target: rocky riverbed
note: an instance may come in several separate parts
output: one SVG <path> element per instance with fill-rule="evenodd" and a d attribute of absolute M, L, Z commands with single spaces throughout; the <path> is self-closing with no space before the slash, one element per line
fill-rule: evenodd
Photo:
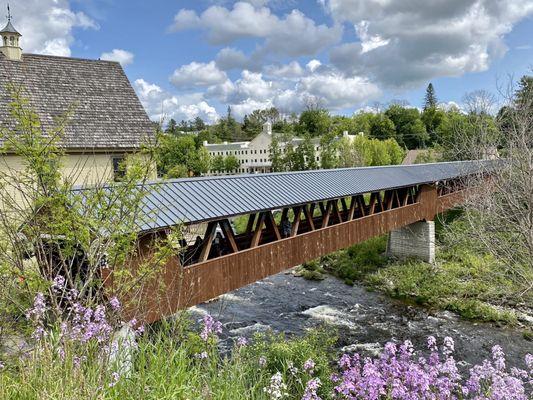
<path fill-rule="evenodd" d="M 469 364 L 477 363 L 490 356 L 491 347 L 500 343 L 508 357 L 508 364 L 523 367 L 525 353 L 533 353 L 533 342 L 529 341 L 518 331 L 489 324 L 466 321 L 452 313 L 444 311 L 432 311 L 393 300 L 379 293 L 370 291 L 360 285 L 350 286 L 331 276 L 321 281 L 309 281 L 295 276 L 289 271 L 271 277 L 224 295 L 213 301 L 194 307 L 190 310 L 196 318 L 208 312 L 224 324 L 222 347 L 229 349 L 236 337 L 243 336 L 249 338 L 256 332 L 271 330 L 289 335 L 302 335 L 308 329 L 329 323 L 339 334 L 338 351 L 356 351 L 368 355 L 378 355 L 386 342 L 393 340 L 402 341 L 410 338 L 416 348 L 425 348 L 426 338 L 433 334 L 438 340 L 450 335 L 455 341 L 457 357 Z"/>

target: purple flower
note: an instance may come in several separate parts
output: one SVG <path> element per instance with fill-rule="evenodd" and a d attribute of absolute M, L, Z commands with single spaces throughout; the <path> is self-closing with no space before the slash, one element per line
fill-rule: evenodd
<path fill-rule="evenodd" d="M 357 354 L 352 357 L 343 354 L 339 363 L 342 369 L 341 374 L 335 374 L 331 379 L 335 385 L 334 392 L 338 398 L 351 400 L 360 399 L 425 399 L 446 400 L 451 399 L 500 400 L 525 400 L 533 382 L 532 373 L 513 367 L 509 373 L 505 366 L 505 355 L 499 345 L 492 349 L 492 361 L 486 360 L 481 365 L 475 365 L 466 379 L 460 375 L 453 355 L 454 345 L 452 338 L 445 338 L 442 350 L 442 362 L 435 338 L 429 337 L 428 344 L 431 354 L 428 361 L 422 357 L 415 359 L 412 345 L 408 340 L 397 349 L 393 343 L 387 343 L 383 354 L 376 359 L 365 358 L 362 362 Z M 533 358 L 530 354 L 525 359 L 529 369 L 533 363 Z"/>
<path fill-rule="evenodd" d="M 312 359 L 308 359 L 304 364 L 303 366 L 303 370 L 311 374 L 313 374 L 313 371 L 315 367 L 315 363 Z"/>
<path fill-rule="evenodd" d="M 454 342 L 452 338 L 450 337 L 445 337 L 444 340 L 444 345 L 443 354 L 447 356 L 451 355 L 454 351 Z"/>
<path fill-rule="evenodd" d="M 51 286 L 52 290 L 56 293 L 58 293 L 62 292 L 65 288 L 65 279 L 63 276 L 59 275 L 57 275 L 54 279 Z"/>
<path fill-rule="evenodd" d="M 262 356 L 260 356 L 258 362 L 259 366 L 262 368 L 266 367 L 267 361 L 266 357 Z"/>
<path fill-rule="evenodd" d="M 27 319 L 33 319 L 38 321 L 42 320 L 47 309 L 44 296 L 42 292 L 38 292 L 34 298 L 34 300 L 33 307 L 28 310 L 26 314 Z"/>
<path fill-rule="evenodd" d="M 213 337 L 218 338 L 217 334 L 222 333 L 222 324 L 209 315 L 205 315 L 203 318 L 203 327 L 200 336 L 203 340 L 207 342 L 210 336 L 215 336 Z"/>
<path fill-rule="evenodd" d="M 321 382 L 319 378 L 313 378 L 315 379 L 311 379 L 307 382 L 304 394 L 302 398 L 302 400 L 321 400 L 321 399 L 316 392 L 319 388 L 321 386 Z"/>
<path fill-rule="evenodd" d="M 237 346 L 240 347 L 244 347 L 248 345 L 248 340 L 244 337 L 239 337 L 237 340 Z"/>
<path fill-rule="evenodd" d="M 195 357 L 198 359 L 207 359 L 208 357 L 208 353 L 205 351 L 201 352 L 203 353 L 199 353 L 195 354 Z"/>
<path fill-rule="evenodd" d="M 119 311 L 121 308 L 121 304 L 117 297 L 114 297 L 110 299 L 109 303 L 113 311 Z"/>

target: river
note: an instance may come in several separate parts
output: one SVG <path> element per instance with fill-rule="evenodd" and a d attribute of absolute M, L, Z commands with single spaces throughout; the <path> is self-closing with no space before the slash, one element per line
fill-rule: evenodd
<path fill-rule="evenodd" d="M 338 331 L 339 337 L 337 345 L 339 351 L 355 351 L 367 355 L 378 355 L 387 341 L 410 339 L 418 350 L 425 347 L 427 337 L 433 335 L 441 342 L 446 335 L 455 340 L 456 360 L 464 360 L 463 365 L 478 363 L 491 356 L 491 347 L 499 343 L 507 354 L 508 365 L 523 367 L 525 353 L 533 353 L 533 343 L 524 338 L 520 331 L 496 326 L 492 324 L 467 321 L 450 312 L 430 310 L 392 299 L 378 292 L 371 291 L 360 285 L 349 286 L 335 277 L 327 276 L 323 281 L 311 281 L 298 277 L 287 271 L 223 295 L 212 301 L 193 307 L 190 311 L 198 318 L 208 312 L 223 323 L 221 347 L 228 351 L 236 337 L 251 338 L 254 332 L 272 330 L 276 332 L 283 332 L 289 336 L 304 334 L 307 329 L 330 323 Z"/>

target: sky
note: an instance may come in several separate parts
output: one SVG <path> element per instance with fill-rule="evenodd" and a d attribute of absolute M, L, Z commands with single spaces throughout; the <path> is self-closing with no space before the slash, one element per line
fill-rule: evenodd
<path fill-rule="evenodd" d="M 23 52 L 120 61 L 148 113 L 155 120 L 190 120 L 198 116 L 211 123 L 226 115 L 228 105 L 237 119 L 254 110 L 275 106 L 283 113 L 299 112 L 311 105 L 320 105 L 335 114 L 349 115 L 362 109 L 400 99 L 415 107 L 421 107 L 427 84 L 433 82 L 439 102 L 460 104 L 465 93 L 483 89 L 494 92 L 511 76 L 516 79 L 533 69 L 533 0 L 242 0 L 17 0 L 10 3 L 15 28 L 23 35 L 21 40 Z M 6 10 L 7 0 L 0 0 L 0 10 Z"/>

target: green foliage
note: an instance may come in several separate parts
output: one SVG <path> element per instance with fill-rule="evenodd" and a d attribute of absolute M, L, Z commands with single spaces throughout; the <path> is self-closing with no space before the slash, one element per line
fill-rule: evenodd
<path fill-rule="evenodd" d="M 300 115 L 298 123 L 295 128 L 295 130 L 298 134 L 302 135 L 307 133 L 313 137 L 320 136 L 324 135 L 330 131 L 331 123 L 331 117 L 328 111 L 324 109 L 308 109 L 310 110 L 303 111 Z"/>
<path fill-rule="evenodd" d="M 330 145 L 334 152 L 331 156 L 329 152 L 326 153 L 327 158 L 322 165 L 330 165 L 334 162 L 333 167 L 350 167 L 367 166 L 396 165 L 401 163 L 405 155 L 404 151 L 394 139 L 381 140 L 369 138 L 363 135 L 357 135 L 352 139 L 346 137 L 336 138 Z M 324 152 L 322 156 L 324 161 Z"/>
<path fill-rule="evenodd" d="M 224 172 L 226 168 L 226 164 L 225 161 L 224 156 L 220 155 L 218 155 L 214 157 L 213 158 L 211 167 L 213 171 L 220 173 Z"/>
<path fill-rule="evenodd" d="M 348 284 L 352 285 L 356 281 L 363 280 L 367 275 L 376 271 L 386 263 L 386 258 L 384 255 L 387 239 L 386 236 L 377 237 L 350 247 L 344 251 L 341 251 L 322 259 L 324 269 L 343 280 Z"/>
<path fill-rule="evenodd" d="M 426 131 L 426 128 L 420 117 L 420 112 L 415 108 L 405 108 L 398 105 L 393 105 L 386 110 L 385 115 L 394 123 L 395 131 L 395 136 L 400 143 L 405 145 L 408 149 L 412 149 L 425 146 L 428 142 L 430 138 Z"/>
<path fill-rule="evenodd" d="M 325 279 L 325 271 L 320 264 L 319 260 L 313 260 L 308 262 L 307 262 L 298 267 L 295 271 L 295 276 L 300 276 L 308 280 L 312 280 L 316 281 Z"/>
<path fill-rule="evenodd" d="M 193 135 L 183 135 L 177 136 L 172 134 L 160 133 L 157 138 L 156 155 L 156 162 L 159 176 L 164 176 L 179 165 L 185 166 L 188 170 L 188 174 L 195 175 L 200 175 L 209 169 L 210 157 L 206 150 L 202 148 L 197 149 L 195 139 Z"/>
<path fill-rule="evenodd" d="M 224 168 L 226 172 L 230 173 L 235 171 L 240 165 L 240 163 L 236 156 L 232 155 L 228 155 L 224 160 Z"/>
<path fill-rule="evenodd" d="M 324 169 L 336 168 L 338 164 L 338 146 L 337 137 L 334 132 L 330 132 L 330 133 L 323 135 L 320 140 L 321 152 L 321 168 Z"/>
<path fill-rule="evenodd" d="M 379 114 L 375 115 L 372 119 L 370 127 L 370 135 L 375 138 L 380 139 L 387 139 L 396 137 L 396 128 L 394 123 L 386 114 Z"/>

